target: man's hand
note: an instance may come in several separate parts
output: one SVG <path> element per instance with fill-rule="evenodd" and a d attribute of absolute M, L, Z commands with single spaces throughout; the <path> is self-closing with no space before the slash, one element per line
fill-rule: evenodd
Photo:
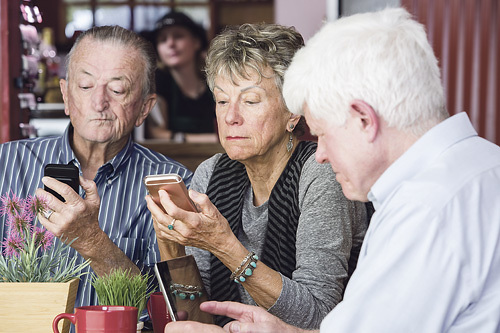
<path fill-rule="evenodd" d="M 97 275 L 108 274 L 116 269 L 129 270 L 133 274 L 140 274 L 139 268 L 112 242 L 108 236 L 99 226 L 99 216 L 100 200 L 95 182 L 80 177 L 80 183 L 86 194 L 85 200 L 69 186 L 50 177 L 43 177 L 42 182 L 62 196 L 67 202 L 60 202 L 56 197 L 40 188 L 36 190 L 36 195 L 46 198 L 49 208 L 54 212 L 47 218 L 40 213 L 39 220 L 49 231 L 66 243 L 76 239 L 71 245 L 83 258 L 91 260 L 91 267 Z"/>
<path fill-rule="evenodd" d="M 57 192 L 65 199 L 64 203 L 48 192 L 40 188 L 36 190 L 36 195 L 45 198 L 52 213 L 48 219 L 42 215 L 38 217 L 43 226 L 57 237 L 63 237 L 62 241 L 69 242 L 76 238 L 78 239 L 71 245 L 83 256 L 87 258 L 96 247 L 96 243 L 100 242 L 104 234 L 99 225 L 98 217 L 99 213 L 100 201 L 95 183 L 80 176 L 80 184 L 87 194 L 85 200 L 69 186 L 51 177 L 42 177 L 43 184 Z"/>
<path fill-rule="evenodd" d="M 260 307 L 247 305 L 235 302 L 219 302 L 212 301 L 205 302 L 200 305 L 201 310 L 212 314 L 228 316 L 236 320 L 226 324 L 223 329 L 214 325 L 210 325 L 187 321 L 186 322 L 178 321 L 167 324 L 165 328 L 165 333 L 188 332 L 196 332 L 219 333 L 225 332 L 236 333 L 273 333 L 277 332 L 290 333 L 300 333 L 306 331 L 287 324 L 269 313 Z"/>

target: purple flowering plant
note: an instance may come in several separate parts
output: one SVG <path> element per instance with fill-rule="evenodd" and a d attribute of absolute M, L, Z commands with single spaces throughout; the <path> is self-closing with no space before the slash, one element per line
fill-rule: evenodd
<path fill-rule="evenodd" d="M 59 265 L 62 260 L 66 261 L 70 245 L 74 240 L 66 244 L 62 242 L 55 242 L 54 235 L 44 228 L 36 225 L 38 214 L 42 214 L 48 210 L 47 202 L 42 198 L 34 196 L 28 196 L 25 200 L 12 193 L 10 195 L 6 194 L 0 197 L 0 216 L 6 216 L 6 226 L 8 232 L 5 240 L 1 242 L 2 254 L 0 258 L 0 282 L 66 282 L 84 275 L 81 271 L 90 264 L 88 260 L 80 264 L 76 264 L 76 256 L 68 260 L 66 265 Z"/>

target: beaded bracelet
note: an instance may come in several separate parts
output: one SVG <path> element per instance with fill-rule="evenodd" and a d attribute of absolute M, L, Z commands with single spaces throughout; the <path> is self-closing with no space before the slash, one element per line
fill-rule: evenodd
<path fill-rule="evenodd" d="M 230 277 L 230 280 L 233 280 L 236 275 L 241 271 L 243 267 L 248 261 L 253 254 L 254 256 L 254 252 L 249 252 L 245 257 L 240 264 L 232 273 Z"/>
<path fill-rule="evenodd" d="M 245 257 L 240 265 L 231 275 L 230 280 L 232 280 L 237 283 L 241 283 L 246 281 L 247 278 L 253 274 L 253 270 L 257 267 L 258 256 L 253 252 L 249 252 L 249 254 Z"/>
<path fill-rule="evenodd" d="M 178 297 L 183 300 L 187 298 L 191 300 L 195 300 L 196 297 L 200 297 L 203 295 L 201 286 L 184 285 L 182 284 L 172 283 L 170 286 L 172 293 Z"/>

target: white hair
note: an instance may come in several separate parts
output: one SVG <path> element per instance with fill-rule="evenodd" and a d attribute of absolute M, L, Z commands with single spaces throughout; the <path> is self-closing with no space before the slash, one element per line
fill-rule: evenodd
<path fill-rule="evenodd" d="M 445 107 L 445 99 L 437 60 L 427 39 L 424 27 L 419 23 L 411 19 L 410 14 L 402 8 L 388 8 L 378 12 L 358 14 L 325 24 L 319 32 L 311 38 L 304 48 L 298 51 L 285 75 L 283 94 L 289 110 L 296 114 L 302 114 L 305 103 L 314 117 L 339 125 L 345 124 L 352 101 L 361 100 L 367 103 L 392 127 L 411 131 L 414 135 L 421 135 L 431 127 L 449 116 Z"/>

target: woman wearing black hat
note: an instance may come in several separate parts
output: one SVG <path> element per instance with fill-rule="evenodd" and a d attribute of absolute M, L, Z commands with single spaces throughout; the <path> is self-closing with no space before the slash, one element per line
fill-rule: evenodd
<path fill-rule="evenodd" d="M 147 124 L 147 136 L 151 138 L 165 138 L 169 139 L 181 137 L 183 139 L 185 133 L 214 133 L 215 105 L 213 97 L 205 82 L 205 78 L 201 69 L 204 63 L 204 54 L 208 44 L 205 30 L 186 15 L 179 12 L 172 11 L 161 18 L 155 25 L 155 44 L 160 64 L 156 76 L 156 87 L 159 98 L 158 105 L 162 117 L 149 117 Z"/>

